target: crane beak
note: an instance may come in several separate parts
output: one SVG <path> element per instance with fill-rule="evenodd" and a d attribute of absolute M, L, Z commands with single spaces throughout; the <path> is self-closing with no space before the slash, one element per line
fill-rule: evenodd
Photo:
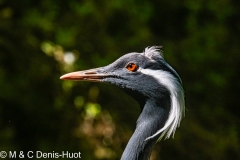
<path fill-rule="evenodd" d="M 95 68 L 97 69 L 93 69 L 82 71 L 72 72 L 64 75 L 59 78 L 62 80 L 69 80 L 86 81 L 98 82 L 100 81 L 106 77 L 110 76 L 109 75 L 105 73 L 104 74 L 102 73 L 98 73 L 99 69 L 100 68 Z"/>

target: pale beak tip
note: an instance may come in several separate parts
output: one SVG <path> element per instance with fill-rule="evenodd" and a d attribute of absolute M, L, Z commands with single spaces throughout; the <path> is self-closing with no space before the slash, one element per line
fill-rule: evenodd
<path fill-rule="evenodd" d="M 73 72 L 65 74 L 60 77 L 61 80 L 81 80 L 82 78 L 80 73 L 78 72 Z"/>
<path fill-rule="evenodd" d="M 59 78 L 62 80 L 68 79 L 67 78 L 67 76 L 65 75 L 63 75 Z"/>

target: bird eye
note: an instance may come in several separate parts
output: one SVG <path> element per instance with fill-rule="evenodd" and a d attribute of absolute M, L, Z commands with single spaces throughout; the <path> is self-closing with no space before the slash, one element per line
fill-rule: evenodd
<path fill-rule="evenodd" d="M 135 63 L 129 63 L 126 67 L 129 71 L 133 72 L 137 71 L 138 67 Z"/>

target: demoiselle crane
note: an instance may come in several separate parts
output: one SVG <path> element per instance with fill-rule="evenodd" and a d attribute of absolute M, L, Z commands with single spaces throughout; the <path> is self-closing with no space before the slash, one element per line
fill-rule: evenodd
<path fill-rule="evenodd" d="M 97 68 L 88 70 L 69 73 L 59 77 L 63 80 L 74 80 L 98 82 L 108 82 L 121 88 L 138 102 L 141 108 L 141 112 L 136 124 L 136 128 L 125 149 L 121 158 L 121 160 L 148 160 L 155 144 L 163 138 L 168 139 L 171 135 L 173 136 L 181 120 L 184 115 L 185 109 L 184 93 L 180 77 L 177 73 L 164 59 L 160 47 L 155 46 L 151 47 L 147 47 L 142 53 L 129 53 L 121 57 L 114 62 L 104 67 Z"/>

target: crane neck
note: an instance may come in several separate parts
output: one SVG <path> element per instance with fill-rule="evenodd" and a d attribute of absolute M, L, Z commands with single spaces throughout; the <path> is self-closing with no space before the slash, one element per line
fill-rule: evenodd
<path fill-rule="evenodd" d="M 169 102 L 164 102 L 160 103 L 149 99 L 142 108 L 142 111 L 137 121 L 136 129 L 135 130 L 126 147 L 121 158 L 121 160 L 148 160 L 150 156 L 151 152 L 159 137 L 160 136 L 156 136 L 150 139 L 146 139 L 149 137 L 153 135 L 160 129 L 163 127 L 168 117 L 170 109 L 170 105 L 168 106 L 165 105 L 170 104 L 170 100 Z"/>

